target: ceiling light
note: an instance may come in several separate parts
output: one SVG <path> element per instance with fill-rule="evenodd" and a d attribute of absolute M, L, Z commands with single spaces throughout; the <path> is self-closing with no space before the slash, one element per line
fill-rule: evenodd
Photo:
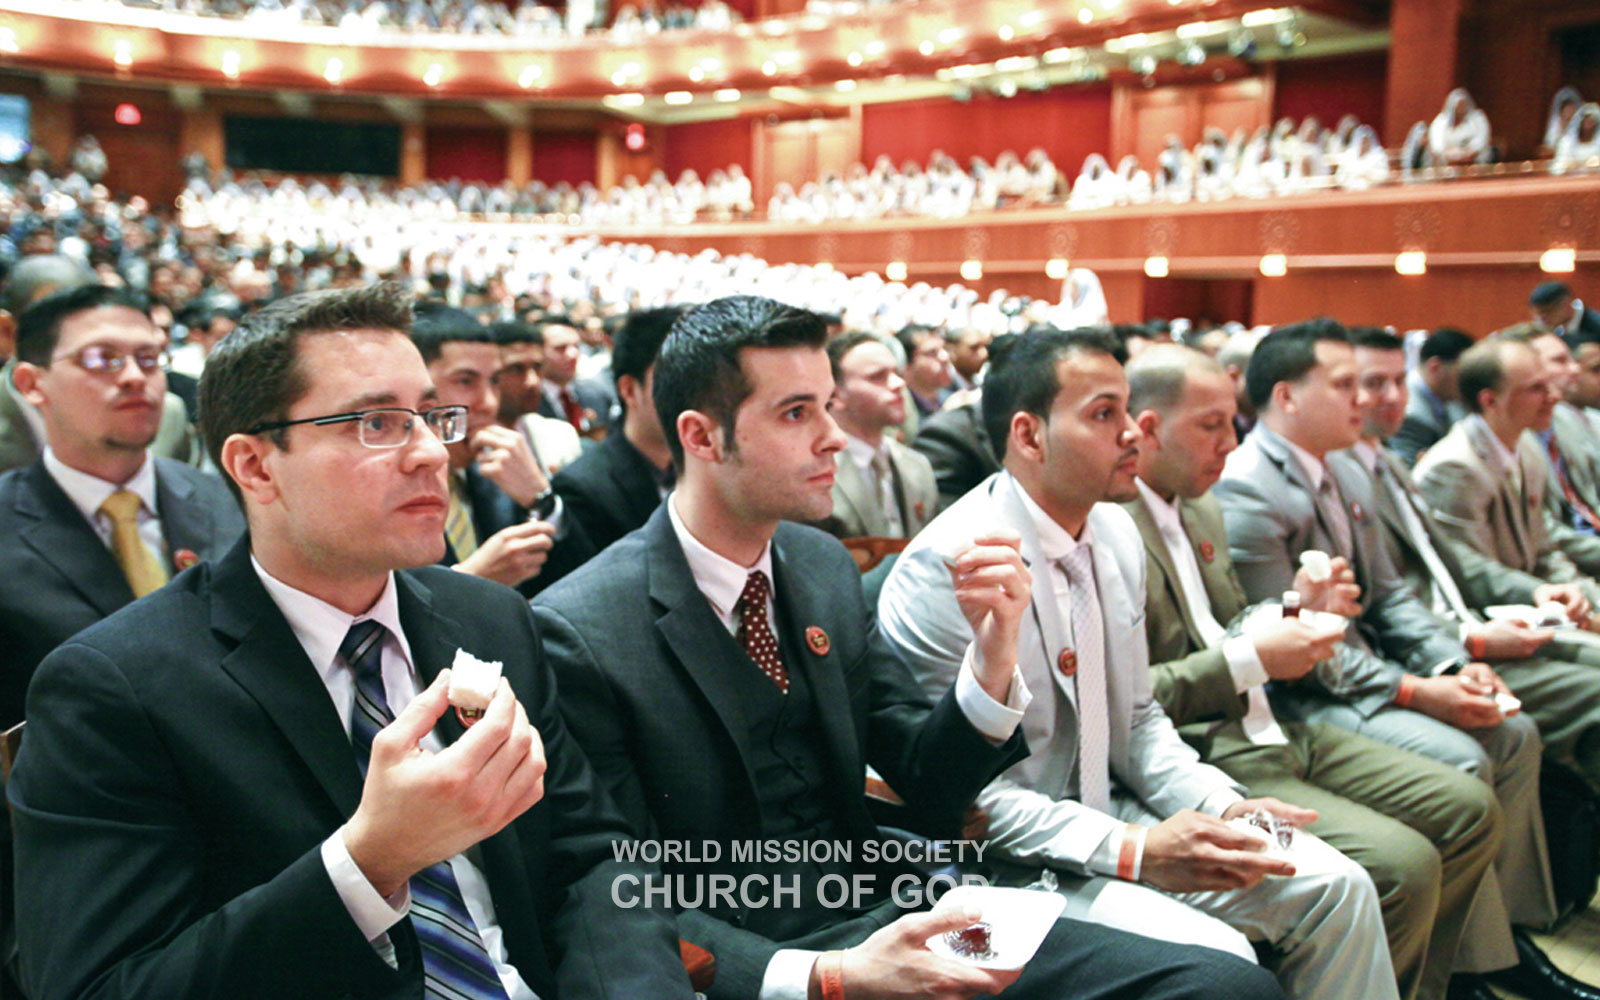
<path fill-rule="evenodd" d="M 1240 20 L 1245 27 L 1256 27 L 1274 24 L 1288 16 L 1289 11 L 1283 9 L 1267 8 L 1245 13 Z"/>
<path fill-rule="evenodd" d="M 1576 260 L 1576 250 L 1571 248 L 1552 247 L 1542 254 L 1540 260 L 1540 269 L 1547 273 L 1571 273 L 1575 270 Z"/>
<path fill-rule="evenodd" d="M 335 57 L 331 57 L 326 61 L 323 76 L 328 83 L 337 85 L 341 80 L 344 67 L 342 59 Z"/>
<path fill-rule="evenodd" d="M 906 263 L 902 261 L 892 261 L 886 265 L 884 270 L 885 278 L 890 281 L 902 282 L 905 281 L 908 275 L 908 268 Z"/>
<path fill-rule="evenodd" d="M 935 45 L 934 41 L 926 39 L 919 43 L 918 50 L 921 55 L 925 56 L 931 56 L 935 50 Z"/>
<path fill-rule="evenodd" d="M 1401 252 L 1396 256 L 1394 266 L 1397 273 L 1412 276 L 1425 274 L 1427 269 L 1427 256 L 1423 250 Z"/>
<path fill-rule="evenodd" d="M 734 102 L 739 100 L 741 96 L 740 90 L 733 88 L 718 89 L 712 94 L 715 100 L 721 102 Z"/>
<path fill-rule="evenodd" d="M 671 91 L 664 94 L 662 100 L 669 105 L 686 105 L 692 103 L 693 99 L 693 94 L 687 91 Z"/>
<path fill-rule="evenodd" d="M 542 68 L 536 64 L 528 64 L 521 72 L 518 78 L 519 85 L 525 89 L 531 88 L 534 84 L 542 75 Z"/>
<path fill-rule="evenodd" d="M 886 43 L 881 40 L 874 40 L 869 42 L 864 46 L 863 50 L 867 56 L 875 58 L 884 54 L 886 50 Z"/>
<path fill-rule="evenodd" d="M 133 60 L 132 46 L 131 42 L 125 39 L 119 39 L 113 45 L 113 62 L 120 67 L 127 67 L 131 65 Z"/>
<path fill-rule="evenodd" d="M 765 76 L 772 76 L 776 74 L 778 68 L 776 63 L 769 59 L 762 64 L 761 71 Z"/>
<path fill-rule="evenodd" d="M 1179 26 L 1176 30 L 1177 37 L 1181 39 L 1197 38 L 1220 33 L 1226 29 L 1226 25 L 1218 22 L 1199 21 Z"/>
<path fill-rule="evenodd" d="M 1045 17 L 1044 12 L 1037 10 L 1033 10 L 1024 14 L 1019 18 L 1019 22 L 1023 27 L 1030 28 L 1036 27 L 1044 21 Z"/>
<path fill-rule="evenodd" d="M 788 25 L 784 21 L 776 19 L 769 19 L 762 24 L 762 30 L 769 35 L 778 36 L 787 33 L 788 29 Z"/>
<path fill-rule="evenodd" d="M 1087 6 L 1079 9 L 1077 16 L 1079 23 L 1087 25 L 1093 20 L 1093 13 Z"/>
<path fill-rule="evenodd" d="M 1069 261 L 1064 258 L 1053 258 L 1047 261 L 1045 269 L 1046 276 L 1053 280 L 1064 280 L 1067 276 L 1069 269 Z"/>
<path fill-rule="evenodd" d="M 1071 47 L 1060 47 L 1048 50 L 1042 54 L 1042 61 L 1048 64 L 1055 64 L 1070 61 L 1080 55 L 1080 51 Z"/>
<path fill-rule="evenodd" d="M 1036 57 L 1028 56 L 1015 56 L 999 59 L 994 64 L 994 69 L 998 72 L 1014 72 L 1030 70 L 1038 67 L 1039 61 Z"/>
<path fill-rule="evenodd" d="M 1010 24 L 1002 24 L 997 33 L 1001 41 L 1011 41 L 1015 36 L 1015 30 Z"/>
<path fill-rule="evenodd" d="M 440 63 L 433 63 L 427 69 L 423 75 L 422 79 L 425 84 L 430 87 L 436 87 L 442 82 L 444 69 Z"/>
<path fill-rule="evenodd" d="M 962 262 L 959 269 L 960 277 L 966 281 L 976 281 L 981 279 L 983 275 L 982 263 L 976 259 L 969 259 Z"/>
<path fill-rule="evenodd" d="M 847 92 L 854 91 L 857 87 L 857 81 L 853 79 L 842 79 L 834 82 L 834 90 L 841 92 Z"/>
<path fill-rule="evenodd" d="M 0 27 L 0 51 L 14 54 L 19 52 L 20 50 L 15 30 L 10 27 Z"/>
<path fill-rule="evenodd" d="M 1262 275 L 1268 277 L 1281 277 L 1287 274 L 1287 260 L 1284 254 L 1275 253 L 1262 256 L 1259 262 L 1259 270 Z"/>
<path fill-rule="evenodd" d="M 941 30 L 937 35 L 937 39 L 940 44 L 948 46 L 952 45 L 963 37 L 964 33 L 959 27 L 948 27 Z"/>
<path fill-rule="evenodd" d="M 637 107 L 646 103 L 643 93 L 632 92 L 613 95 L 605 99 L 615 106 L 620 107 Z"/>
<path fill-rule="evenodd" d="M 693 82 L 701 82 L 704 78 L 704 72 L 700 67 L 696 66 L 689 69 L 688 74 L 689 79 Z"/>
<path fill-rule="evenodd" d="M 1151 278 L 1166 278 L 1169 273 L 1169 259 L 1163 256 L 1153 256 L 1146 259 L 1144 263 L 1144 273 Z"/>
<path fill-rule="evenodd" d="M 849 65 L 853 67 L 857 67 L 861 66 L 864 60 L 862 53 L 856 51 L 852 51 L 847 55 L 846 60 Z"/>
<path fill-rule="evenodd" d="M 220 66 L 222 74 L 230 79 L 235 79 L 240 75 L 241 61 L 239 53 L 233 50 L 227 50 L 221 54 Z"/>
<path fill-rule="evenodd" d="M 1149 37 L 1142 32 L 1105 40 L 1104 47 L 1107 52 L 1120 54 L 1146 45 L 1149 41 Z"/>

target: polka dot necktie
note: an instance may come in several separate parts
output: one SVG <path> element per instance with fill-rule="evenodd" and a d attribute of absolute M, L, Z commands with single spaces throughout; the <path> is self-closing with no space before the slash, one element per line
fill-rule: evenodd
<path fill-rule="evenodd" d="M 771 590 L 769 581 L 764 573 L 758 570 L 750 573 L 738 603 L 741 637 L 749 656 L 763 672 L 785 695 L 789 692 L 789 680 L 779 652 L 778 644 L 768 621 L 767 605 Z"/>

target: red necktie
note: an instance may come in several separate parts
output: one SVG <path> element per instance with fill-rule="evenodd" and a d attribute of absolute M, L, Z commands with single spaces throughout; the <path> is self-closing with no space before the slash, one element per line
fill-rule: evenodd
<path fill-rule="evenodd" d="M 741 621 L 741 637 L 748 654 L 782 693 L 787 694 L 790 686 L 786 670 L 782 662 L 777 641 L 770 627 L 767 612 L 767 602 L 770 591 L 770 585 L 764 573 L 758 570 L 751 572 L 737 605 Z"/>
<path fill-rule="evenodd" d="M 576 430 L 583 431 L 583 410 L 568 387 L 562 387 L 559 391 L 559 398 L 564 412 L 565 418 Z"/>

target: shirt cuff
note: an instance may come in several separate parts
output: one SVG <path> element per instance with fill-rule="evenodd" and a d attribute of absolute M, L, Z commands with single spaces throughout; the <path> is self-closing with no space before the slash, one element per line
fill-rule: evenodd
<path fill-rule="evenodd" d="M 997 744 L 1002 743 L 1009 739 L 1021 721 L 1032 696 L 1018 668 L 1014 665 L 1006 702 L 1002 703 L 993 699 L 977 680 L 975 672 L 975 648 L 969 645 L 955 681 L 955 696 L 958 705 L 971 724 L 983 735 Z"/>
<path fill-rule="evenodd" d="M 1202 813 L 1220 818 L 1229 807 L 1238 802 L 1243 801 L 1244 797 L 1231 787 L 1224 786 L 1215 790 L 1204 798 L 1195 808 Z"/>
<path fill-rule="evenodd" d="M 813 967 L 821 952 L 796 949 L 780 949 L 773 955 L 765 971 L 757 1000 L 806 1000 Z"/>
<path fill-rule="evenodd" d="M 1242 694 L 1255 687 L 1265 684 L 1269 679 L 1253 640 L 1245 635 L 1229 637 L 1222 644 L 1222 652 L 1234 682 L 1236 692 Z"/>
<path fill-rule="evenodd" d="M 343 826 L 321 844 L 321 857 L 334 887 L 349 914 L 363 935 L 391 967 L 399 968 L 393 945 L 386 932 L 409 913 L 410 901 L 408 885 L 404 885 L 392 896 L 386 899 L 377 892 L 349 855 L 344 839 Z"/>

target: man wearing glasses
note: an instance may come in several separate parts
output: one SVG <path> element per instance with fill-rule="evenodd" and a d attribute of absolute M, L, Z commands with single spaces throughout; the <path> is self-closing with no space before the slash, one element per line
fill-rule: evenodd
<path fill-rule="evenodd" d="M 127 293 L 95 284 L 49 295 L 21 315 L 17 333 L 16 387 L 44 418 L 46 447 L 40 459 L 0 477 L 0 648 L 7 650 L 0 676 L 0 728 L 21 721 L 27 684 L 40 660 L 68 637 L 166 583 L 170 576 L 201 560 L 220 557 L 245 528 L 238 509 L 219 480 L 178 462 L 153 456 L 150 449 L 161 421 L 165 387 L 163 336 Z"/>
<path fill-rule="evenodd" d="M 245 508 L 249 534 L 220 559 L 86 631 L 44 660 L 30 693 L 28 733 L 8 790 L 16 833 L 20 964 L 29 996 L 148 998 L 559 998 L 588 997 L 691 998 L 668 913 L 612 906 L 612 880 L 660 876 L 610 858 L 623 824 L 563 726 L 531 613 L 514 591 L 442 567 L 449 445 L 465 433 L 463 408 L 441 405 L 418 350 L 407 337 L 409 302 L 397 285 L 296 295 L 250 316 L 211 356 L 201 383 L 204 440 Z M 450 709 L 450 676 L 471 659 L 504 665 L 487 710 L 467 728 Z"/>

